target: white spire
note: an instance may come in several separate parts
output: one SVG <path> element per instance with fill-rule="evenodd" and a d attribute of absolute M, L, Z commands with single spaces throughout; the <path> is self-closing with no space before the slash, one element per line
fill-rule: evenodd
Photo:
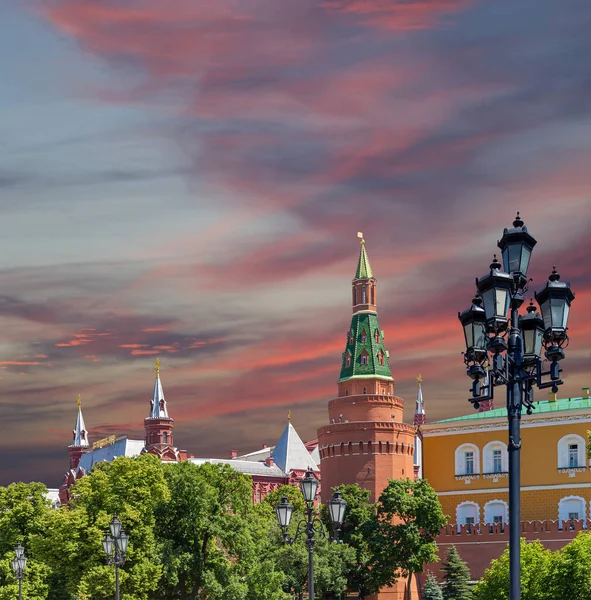
<path fill-rule="evenodd" d="M 155 364 L 156 377 L 151 403 L 149 418 L 169 418 L 167 411 L 166 402 L 160 377 L 160 362 L 157 358 Z"/>
<path fill-rule="evenodd" d="M 422 381 L 422 377 L 420 374 L 417 378 L 418 386 L 416 404 L 415 408 L 414 425 L 421 425 L 425 423 L 425 411 L 423 398 L 421 385 Z"/>
<path fill-rule="evenodd" d="M 275 464 L 287 474 L 294 470 L 300 470 L 304 471 L 309 468 L 318 472 L 318 467 L 299 436 L 290 421 L 288 423 L 282 435 L 272 453 Z M 289 412 L 288 420 L 291 416 Z"/>
<path fill-rule="evenodd" d="M 88 437 L 88 433 L 86 429 L 85 424 L 81 410 L 81 397 L 82 396 L 78 395 L 78 411 L 76 423 L 75 428 L 73 431 L 73 441 L 71 445 L 74 447 L 89 447 Z"/>

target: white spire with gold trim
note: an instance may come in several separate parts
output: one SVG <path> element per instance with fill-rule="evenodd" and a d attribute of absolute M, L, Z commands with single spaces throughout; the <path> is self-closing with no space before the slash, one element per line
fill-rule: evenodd
<path fill-rule="evenodd" d="M 151 401 L 151 406 L 149 418 L 169 418 L 167 411 L 166 402 L 160 377 L 160 361 L 157 357 L 154 368 L 156 374 L 156 378 L 154 386 L 153 395 Z"/>
<path fill-rule="evenodd" d="M 75 428 L 73 431 L 73 441 L 71 446 L 76 447 L 89 447 L 88 437 L 88 433 L 86 429 L 85 424 L 81 410 L 81 396 L 79 393 L 77 401 L 78 407 L 78 411 L 76 423 Z"/>

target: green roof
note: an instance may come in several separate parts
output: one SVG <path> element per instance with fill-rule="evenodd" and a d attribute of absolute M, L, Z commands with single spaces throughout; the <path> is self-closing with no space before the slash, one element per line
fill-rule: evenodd
<path fill-rule="evenodd" d="M 377 314 L 373 313 L 359 313 L 353 315 L 350 329 L 347 335 L 347 342 L 345 351 L 342 356 L 342 366 L 339 380 L 348 379 L 352 377 L 366 377 L 376 376 L 390 378 L 392 377 L 389 365 L 387 352 L 384 343 L 384 335 L 380 329 Z M 346 361 L 349 355 L 350 360 Z"/>
<path fill-rule="evenodd" d="M 372 278 L 373 276 L 371 268 L 365 248 L 365 242 L 362 242 L 358 264 L 355 276 L 355 279 Z"/>
<path fill-rule="evenodd" d="M 583 398 L 579 397 L 577 398 L 558 399 L 555 401 L 542 401 L 534 403 L 533 415 L 537 414 L 570 410 L 591 409 L 591 398 Z M 507 417 L 507 409 L 506 407 L 482 412 L 475 412 L 467 415 L 441 420 L 433 423 L 445 423 L 489 419 Z M 525 406 L 522 411 L 522 414 L 526 414 Z"/>

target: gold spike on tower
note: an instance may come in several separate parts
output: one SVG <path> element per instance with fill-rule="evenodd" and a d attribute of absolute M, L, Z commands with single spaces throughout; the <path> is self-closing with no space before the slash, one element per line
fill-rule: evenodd
<path fill-rule="evenodd" d="M 160 371 L 160 362 L 159 358 L 156 358 L 154 368 L 157 377 L 159 377 Z"/>

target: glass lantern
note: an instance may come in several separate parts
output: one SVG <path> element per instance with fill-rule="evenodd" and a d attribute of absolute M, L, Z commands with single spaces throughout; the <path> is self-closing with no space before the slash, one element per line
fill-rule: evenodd
<path fill-rule="evenodd" d="M 569 283 L 560 282 L 560 276 L 554 267 L 551 275 L 545 286 L 540 293 L 535 294 L 536 301 L 539 303 L 544 325 L 545 333 L 545 342 L 548 344 L 560 345 L 567 337 L 566 333 L 571 303 L 574 299 L 574 293 L 571 291 Z"/>
<path fill-rule="evenodd" d="M 542 352 L 544 333 L 545 329 L 543 320 L 537 310 L 532 300 L 527 308 L 527 314 L 520 317 L 519 322 L 523 337 L 524 353 L 524 362 L 527 364 L 533 364 L 542 356 Z"/>
<path fill-rule="evenodd" d="M 304 478 L 301 480 L 300 485 L 306 503 L 313 503 L 316 497 L 316 494 L 319 482 L 314 476 L 310 468 L 306 473 Z"/>
<path fill-rule="evenodd" d="M 342 497 L 340 492 L 337 490 L 333 495 L 330 501 L 327 503 L 332 525 L 336 529 L 340 529 L 341 526 L 344 520 L 345 510 L 346 512 L 347 503 Z"/>
<path fill-rule="evenodd" d="M 502 271 L 501 266 L 495 255 L 490 266 L 490 273 L 476 281 L 479 295 L 483 300 L 488 329 L 497 332 L 506 330 L 508 322 L 507 317 L 510 305 L 513 282 L 512 276 Z"/>
<path fill-rule="evenodd" d="M 482 307 L 482 301 L 480 297 L 476 296 L 472 301 L 472 306 L 461 313 L 458 313 L 458 317 L 462 325 L 464 332 L 466 347 L 466 354 L 469 359 L 480 361 L 487 356 L 487 349 L 486 316 L 485 311 Z"/>
<path fill-rule="evenodd" d="M 512 228 L 505 228 L 502 237 L 497 246 L 501 249 L 503 261 L 504 271 L 512 275 L 519 288 L 524 287 L 527 281 L 527 273 L 532 251 L 537 242 L 529 233 L 525 225 L 518 212 Z"/>
<path fill-rule="evenodd" d="M 294 506 L 288 503 L 288 500 L 286 496 L 283 496 L 280 504 L 276 506 L 276 514 L 279 525 L 283 530 L 287 529 L 289 526 L 294 508 Z"/>

